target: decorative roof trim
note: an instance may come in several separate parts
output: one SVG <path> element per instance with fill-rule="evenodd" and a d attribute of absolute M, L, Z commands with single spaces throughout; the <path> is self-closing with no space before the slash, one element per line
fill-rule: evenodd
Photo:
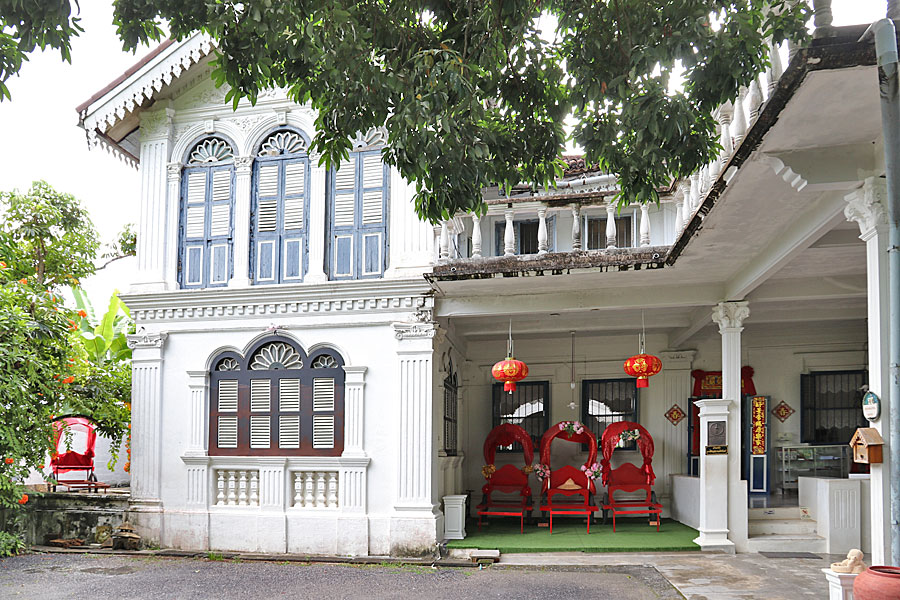
<path fill-rule="evenodd" d="M 103 147 L 133 166 L 137 164 L 136 159 L 106 134 L 112 127 L 139 109 L 146 101 L 154 99 L 155 95 L 212 52 L 216 42 L 206 34 L 196 33 L 180 43 L 165 42 L 112 83 L 77 108 L 79 115 L 79 126 L 85 130 L 89 147 Z"/>

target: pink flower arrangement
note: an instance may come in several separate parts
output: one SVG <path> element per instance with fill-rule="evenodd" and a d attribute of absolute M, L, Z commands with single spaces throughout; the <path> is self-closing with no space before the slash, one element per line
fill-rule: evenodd
<path fill-rule="evenodd" d="M 566 431 L 570 437 L 574 435 L 583 433 L 585 429 L 584 425 L 578 421 L 564 421 L 559 423 L 559 427 L 560 431 Z"/>
<path fill-rule="evenodd" d="M 583 464 L 580 468 L 585 475 L 591 480 L 595 480 L 601 476 L 601 466 L 595 462 L 589 466 Z"/>
<path fill-rule="evenodd" d="M 533 471 L 538 478 L 542 480 L 550 478 L 550 466 L 543 464 L 537 464 L 533 469 Z"/>

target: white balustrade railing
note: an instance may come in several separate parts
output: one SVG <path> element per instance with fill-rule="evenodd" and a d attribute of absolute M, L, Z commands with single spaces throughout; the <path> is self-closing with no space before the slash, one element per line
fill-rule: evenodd
<path fill-rule="evenodd" d="M 339 473 L 335 471 L 294 471 L 293 476 L 293 506 L 305 508 L 338 508 L 339 504 L 338 486 L 339 482 Z"/>
<path fill-rule="evenodd" d="M 259 471 L 244 469 L 215 469 L 216 491 L 216 506 L 259 506 Z"/>

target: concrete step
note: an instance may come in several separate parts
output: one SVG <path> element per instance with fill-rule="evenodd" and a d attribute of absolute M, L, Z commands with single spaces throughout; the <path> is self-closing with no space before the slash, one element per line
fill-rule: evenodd
<path fill-rule="evenodd" d="M 748 530 L 750 536 L 775 534 L 795 534 L 804 535 L 815 534 L 817 530 L 817 523 L 810 519 L 780 519 L 768 518 L 748 521 Z"/>
<path fill-rule="evenodd" d="M 771 519 L 783 520 L 786 519 L 799 519 L 804 518 L 804 514 L 808 517 L 807 509 L 805 507 L 785 506 L 786 507 L 763 508 L 748 508 L 748 520 L 752 521 L 756 520 Z"/>
<path fill-rule="evenodd" d="M 767 534 L 748 537 L 749 552 L 804 552 L 823 553 L 826 549 L 826 539 L 817 535 L 779 534 Z"/>

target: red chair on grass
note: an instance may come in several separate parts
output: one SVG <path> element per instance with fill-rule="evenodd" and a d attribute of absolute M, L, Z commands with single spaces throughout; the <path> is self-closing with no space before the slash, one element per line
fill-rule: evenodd
<path fill-rule="evenodd" d="M 485 462 L 482 472 L 487 481 L 482 488 L 483 496 L 482 502 L 476 507 L 478 512 L 478 525 L 480 530 L 483 516 L 518 516 L 520 520 L 520 532 L 524 534 L 524 521 L 527 513 L 529 517 L 532 510 L 532 495 L 528 474 L 532 471 L 533 449 L 531 437 L 522 427 L 512 424 L 502 424 L 490 430 L 483 447 Z M 496 469 L 494 463 L 498 447 L 505 447 L 517 442 L 522 446 L 525 465 L 521 468 L 508 464 Z M 506 496 L 498 498 L 494 494 L 502 494 Z"/>
<path fill-rule="evenodd" d="M 655 480 L 652 464 L 654 445 L 652 437 L 646 429 L 637 423 L 623 421 L 608 425 L 601 435 L 602 462 L 602 482 L 607 488 L 603 501 L 604 523 L 608 512 L 612 512 L 613 524 L 613 532 L 616 532 L 616 515 L 636 515 L 645 514 L 651 516 L 651 525 L 655 514 L 655 522 L 658 532 L 662 507 L 651 488 Z M 630 437 L 637 431 L 636 444 L 642 455 L 643 461 L 641 468 L 628 462 L 612 470 L 610 462 L 615 448 L 624 435 Z M 615 494 L 618 491 L 627 493 L 642 492 L 640 498 L 616 499 Z"/>
<path fill-rule="evenodd" d="M 110 486 L 105 483 L 98 482 L 94 470 L 94 464 L 96 437 L 95 425 L 91 420 L 85 417 L 73 417 L 61 417 L 53 421 L 52 425 L 54 430 L 53 449 L 50 465 L 55 482 L 50 482 L 51 488 L 54 492 L 57 485 L 62 485 L 71 489 L 78 488 L 86 488 L 92 491 Z M 71 472 L 84 472 L 84 479 L 60 479 L 60 474 Z"/>
<path fill-rule="evenodd" d="M 587 515 L 587 533 L 590 534 L 590 524 L 594 514 L 598 509 L 592 501 L 595 490 L 594 481 L 582 470 L 571 465 L 566 465 L 558 469 L 549 471 L 549 476 L 543 477 L 541 511 L 549 513 L 550 532 L 552 535 L 554 515 Z M 553 426 L 543 434 L 540 448 L 541 470 L 547 469 L 550 465 L 552 441 L 558 437 L 567 441 L 587 445 L 589 456 L 584 466 L 589 467 L 595 463 L 597 455 L 597 439 L 591 430 L 579 423 L 563 421 Z M 567 425 L 571 424 L 573 429 L 576 423 L 579 427 L 577 432 L 568 430 Z"/>

